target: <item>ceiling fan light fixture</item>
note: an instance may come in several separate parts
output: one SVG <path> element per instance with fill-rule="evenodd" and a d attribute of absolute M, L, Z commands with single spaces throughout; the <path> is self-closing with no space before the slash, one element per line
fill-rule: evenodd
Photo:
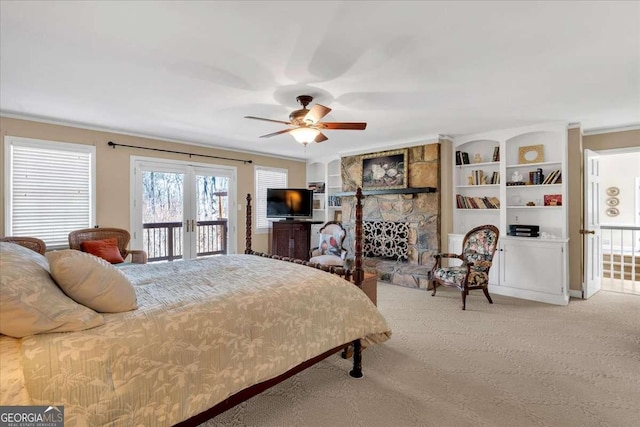
<path fill-rule="evenodd" d="M 321 132 L 317 129 L 306 127 L 299 127 L 288 132 L 294 137 L 296 141 L 305 145 L 309 143 L 314 141 L 319 134 Z"/>
<path fill-rule="evenodd" d="M 302 95 L 297 97 L 297 100 L 303 108 L 293 111 L 289 115 L 289 121 L 276 120 L 253 116 L 245 116 L 245 118 L 285 124 L 293 127 L 293 129 L 286 129 L 260 136 L 260 138 L 268 138 L 286 133 L 290 133 L 294 137 L 296 141 L 306 146 L 308 144 L 312 142 L 320 143 L 329 139 L 320 130 L 365 130 L 367 123 L 329 122 L 320 122 L 332 109 L 319 104 L 314 105 L 310 110 L 305 107 L 314 99 L 309 95 Z"/>

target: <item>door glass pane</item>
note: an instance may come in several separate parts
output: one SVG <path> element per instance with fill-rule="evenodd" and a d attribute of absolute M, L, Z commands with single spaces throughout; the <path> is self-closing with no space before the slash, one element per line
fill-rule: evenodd
<path fill-rule="evenodd" d="M 142 171 L 142 205 L 143 227 L 143 247 L 147 252 L 149 261 L 156 261 L 182 259 L 183 253 L 184 188 L 185 175 L 181 173 L 154 171 Z"/>
<path fill-rule="evenodd" d="M 229 205 L 228 194 L 229 178 L 209 175 L 196 175 L 196 205 L 197 217 L 196 250 L 197 256 L 201 256 L 223 254 L 227 254 L 227 238 Z"/>

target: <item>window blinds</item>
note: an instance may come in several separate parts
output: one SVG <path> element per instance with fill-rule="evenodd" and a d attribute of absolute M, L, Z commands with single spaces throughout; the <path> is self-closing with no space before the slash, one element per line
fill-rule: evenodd
<path fill-rule="evenodd" d="M 10 202 L 7 235 L 36 237 L 44 240 L 48 248 L 64 247 L 68 246 L 68 235 L 70 231 L 91 227 L 94 219 L 93 205 L 94 147 L 78 144 L 70 144 L 45 141 L 23 140 L 16 138 L 10 141 Z"/>
<path fill-rule="evenodd" d="M 270 227 L 270 223 L 266 217 L 267 210 L 266 201 L 267 203 L 266 193 L 268 188 L 286 188 L 288 177 L 286 169 L 279 169 L 262 167 L 256 166 L 255 171 L 255 207 L 256 229 L 266 229 Z"/>

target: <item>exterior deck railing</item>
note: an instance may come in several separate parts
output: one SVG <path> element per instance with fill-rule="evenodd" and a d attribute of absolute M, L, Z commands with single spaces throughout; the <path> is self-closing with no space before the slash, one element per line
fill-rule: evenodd
<path fill-rule="evenodd" d="M 184 251 L 183 244 L 183 222 L 164 222 L 162 223 L 143 223 L 143 246 L 147 253 L 149 262 L 160 261 L 170 261 L 182 259 Z M 207 221 L 198 221 L 196 229 L 197 249 L 197 256 L 203 256 L 221 254 L 227 254 L 227 219 Z"/>
<path fill-rule="evenodd" d="M 622 292 L 640 294 L 640 227 L 630 226 L 601 226 L 602 253 L 603 257 L 602 283 L 603 289 L 613 290 Z"/>

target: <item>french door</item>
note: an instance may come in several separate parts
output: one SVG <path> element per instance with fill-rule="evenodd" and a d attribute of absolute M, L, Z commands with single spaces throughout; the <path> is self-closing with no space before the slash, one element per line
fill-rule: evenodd
<path fill-rule="evenodd" d="M 150 261 L 169 261 L 236 252 L 236 221 L 236 168 L 230 167 L 134 157 L 132 161 L 132 242 L 131 247 L 144 249 L 147 253 Z"/>

